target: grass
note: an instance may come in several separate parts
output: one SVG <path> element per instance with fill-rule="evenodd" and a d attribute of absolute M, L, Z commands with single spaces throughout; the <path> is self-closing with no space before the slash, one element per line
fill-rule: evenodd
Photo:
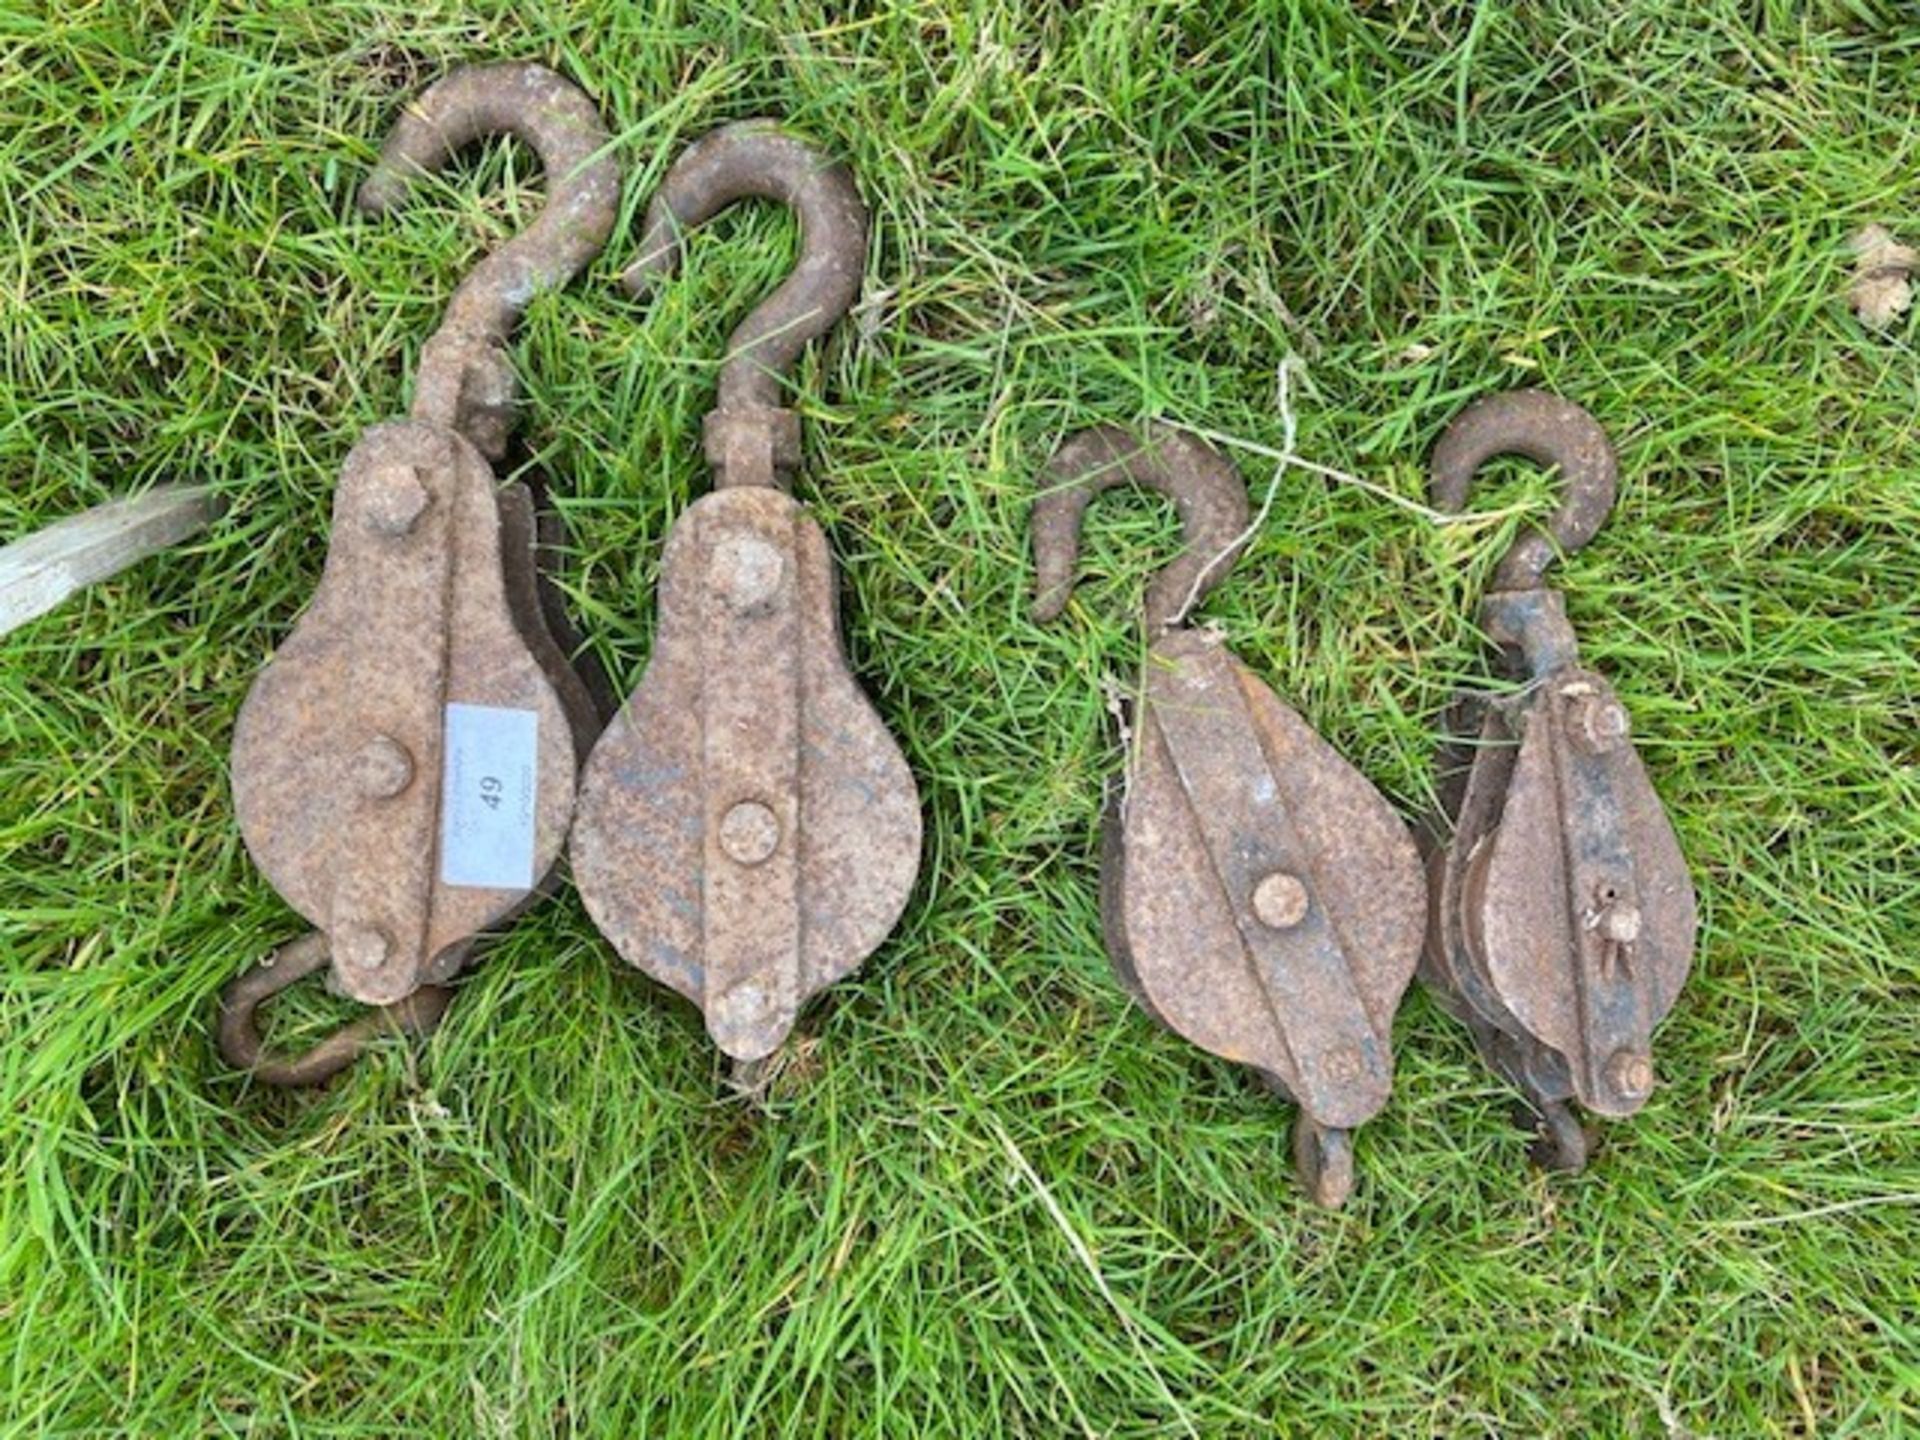
<path fill-rule="evenodd" d="M 0 1435 L 1896 1435 L 1920 1431 L 1920 398 L 1913 319 L 1871 336 L 1845 310 L 1846 236 L 1868 220 L 1920 230 L 1920 39 L 1894 3 L 1117 3 L 635 4 L 8 0 L 0 31 L 0 534 L 167 477 L 215 483 L 230 508 L 217 530 L 0 641 Z M 392 1044 L 325 1092 L 272 1094 L 225 1070 L 209 1042 L 218 988 L 298 927 L 239 845 L 224 770 L 235 707 L 315 584 L 337 466 L 361 429 L 405 409 L 412 365 L 460 275 L 538 206 L 540 177 L 524 152 L 488 148 L 390 223 L 359 218 L 349 196 L 405 96 L 461 61 L 539 57 L 582 82 L 606 115 L 631 178 L 618 239 L 580 284 L 537 302 L 521 331 L 523 468 L 553 477 L 575 540 L 566 598 L 623 694 L 645 667 L 661 537 L 706 482 L 696 443 L 726 331 L 792 262 L 791 220 L 743 206 L 692 245 L 686 274 L 643 308 L 614 290 L 646 194 L 685 143 L 724 119 L 775 113 L 853 163 L 876 218 L 863 308 L 803 365 L 807 500 L 843 563 L 849 650 L 920 781 L 929 839 L 919 890 L 892 942 L 809 1012 L 765 1109 L 731 1096 L 692 1009 L 618 966 L 569 890 L 492 943 L 430 1046 Z M 1137 669 L 1139 590 L 1176 538 L 1169 507 L 1112 497 L 1096 508 L 1077 602 L 1045 630 L 1026 619 L 1025 507 L 1050 447 L 1084 423 L 1165 418 L 1231 438 L 1268 522 L 1203 614 L 1413 819 L 1430 808 L 1434 722 L 1453 691 L 1486 675 L 1471 608 L 1491 564 L 1552 487 L 1516 466 L 1483 495 L 1505 521 L 1443 528 L 1413 510 L 1433 437 L 1470 397 L 1540 383 L 1589 405 L 1621 445 L 1624 494 L 1608 528 L 1561 572 L 1588 658 L 1616 680 L 1702 890 L 1698 967 L 1656 1046 L 1663 1087 L 1578 1180 L 1543 1179 L 1464 1034 L 1416 991 L 1400 1012 L 1395 1100 L 1359 1137 L 1360 1188 L 1346 1213 L 1316 1213 L 1291 1182 L 1285 1107 L 1129 1008 L 1103 957 L 1095 904 L 1100 790 L 1120 764 L 1102 686 Z M 1274 471 L 1276 367 L 1296 357 L 1300 453 L 1380 488 Z M 283 1005 L 283 1035 L 340 1013 L 319 998 Z"/>

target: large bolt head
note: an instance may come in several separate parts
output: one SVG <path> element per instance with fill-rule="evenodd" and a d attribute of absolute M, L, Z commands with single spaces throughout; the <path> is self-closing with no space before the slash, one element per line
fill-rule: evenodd
<path fill-rule="evenodd" d="M 378 466 L 368 476 L 363 490 L 365 522 L 371 531 L 390 538 L 400 538 L 410 533 L 431 502 L 431 496 L 420 480 L 418 468 L 412 464 L 397 463 Z"/>
<path fill-rule="evenodd" d="M 1264 926 L 1280 930 L 1290 929 L 1300 924 L 1307 916 L 1311 899 L 1303 882 L 1292 874 L 1276 871 L 1262 878 L 1253 890 L 1252 903 L 1255 915 Z"/>
<path fill-rule="evenodd" d="M 755 613 L 773 599 L 782 582 L 786 566 L 784 557 L 773 545 L 754 534 L 724 536 L 712 548 L 708 578 L 714 591 L 734 613 L 743 615 Z"/>

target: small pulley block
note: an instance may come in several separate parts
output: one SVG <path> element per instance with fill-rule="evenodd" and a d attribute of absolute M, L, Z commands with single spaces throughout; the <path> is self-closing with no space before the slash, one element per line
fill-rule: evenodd
<path fill-rule="evenodd" d="M 500 486 L 491 467 L 503 457 L 515 390 L 505 340 L 531 294 L 563 283 L 598 253 L 613 225 L 620 178 L 594 107 L 576 87 L 536 64 L 507 64 L 459 71 L 426 90 L 398 122 L 360 201 L 376 213 L 397 205 L 411 176 L 440 168 L 457 148 L 482 135 L 509 131 L 534 145 L 550 179 L 550 200 L 534 224 L 470 273 L 423 354 L 411 419 L 374 426 L 349 453 L 337 490 L 327 562 L 312 602 L 251 688 L 236 723 L 231 763 L 236 811 L 248 851 L 273 885 L 317 930 L 232 985 L 223 998 L 219 1041 L 228 1060 L 270 1083 L 315 1084 L 347 1066 L 384 1023 L 416 1033 L 436 1024 L 477 934 L 508 919 L 541 890 L 559 858 L 572 808 L 578 763 L 598 728 L 590 695 L 553 636 L 537 589 L 535 510 L 523 486 Z M 337 991 L 376 1011 L 298 1058 L 265 1055 L 256 1024 L 257 1006 L 298 979 L 323 969 Z"/>
<path fill-rule="evenodd" d="M 1618 466 L 1606 435 L 1585 409 L 1540 391 L 1493 396 L 1470 407 L 1443 434 L 1432 460 L 1432 494 L 1442 510 L 1462 510 L 1471 478 L 1489 459 L 1509 452 L 1561 470 L 1564 502 L 1545 531 L 1527 531 L 1500 564 L 1480 610 L 1483 628 L 1522 687 L 1511 698 L 1463 700 L 1454 710 L 1455 744 L 1442 776 L 1443 822 L 1430 862 L 1432 910 L 1421 977 L 1446 1009 L 1469 1026 L 1487 1063 L 1523 1093 L 1539 1124 L 1535 1158 L 1551 1170 L 1578 1171 L 1586 1162 L 1588 1138 L 1568 1102 L 1612 1118 L 1634 1114 L 1654 1090 L 1651 1033 L 1673 1005 L 1690 968 L 1697 920 L 1695 894 L 1677 839 L 1630 738 L 1629 716 L 1605 678 L 1582 665 L 1560 594 L 1542 584 L 1547 565 L 1588 542 L 1614 502 Z"/>
<path fill-rule="evenodd" d="M 1199 440 L 1179 431 L 1155 428 L 1144 445 L 1117 427 L 1097 427 L 1070 438 L 1053 459 L 1049 485 L 1032 510 L 1039 621 L 1060 615 L 1070 592 L 1083 512 L 1097 491 L 1126 480 L 1167 494 L 1179 508 L 1187 547 L 1152 583 L 1145 608 L 1150 647 L 1136 705 L 1124 787 L 1108 805 L 1102 876 L 1102 913 L 1110 958 L 1135 999 L 1168 1028 L 1217 1055 L 1255 1068 L 1275 1091 L 1299 1105 L 1293 1151 L 1304 1186 L 1322 1206 L 1343 1204 L 1353 1184 L 1350 1132 L 1385 1106 L 1392 1084 L 1391 1025 L 1418 958 L 1425 901 L 1419 858 L 1406 827 L 1378 791 L 1211 634 L 1184 627 L 1183 616 L 1231 567 L 1249 537 L 1247 494 L 1235 467 Z"/>

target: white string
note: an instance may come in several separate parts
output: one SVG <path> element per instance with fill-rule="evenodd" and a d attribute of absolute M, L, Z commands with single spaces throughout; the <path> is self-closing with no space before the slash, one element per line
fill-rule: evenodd
<path fill-rule="evenodd" d="M 1180 624 L 1198 600 L 1208 578 L 1219 565 L 1261 530 L 1270 512 L 1281 478 L 1290 464 L 1299 463 L 1296 453 L 1297 419 L 1291 400 L 1292 375 L 1303 365 L 1297 356 L 1289 354 L 1280 363 L 1277 373 L 1276 396 L 1282 424 L 1283 444 L 1279 453 L 1270 452 L 1277 462 L 1258 511 L 1245 529 L 1233 537 L 1200 568 L 1186 596 L 1169 621 L 1169 626 Z"/>

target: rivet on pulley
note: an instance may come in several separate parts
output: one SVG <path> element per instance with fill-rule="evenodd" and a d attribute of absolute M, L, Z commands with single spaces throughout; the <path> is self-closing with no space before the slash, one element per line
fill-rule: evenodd
<path fill-rule="evenodd" d="M 1654 1074 L 1650 1059 L 1645 1055 L 1629 1051 L 1620 1051 L 1608 1063 L 1608 1077 L 1615 1089 L 1625 1096 L 1642 1096 L 1649 1094 L 1653 1088 Z"/>
<path fill-rule="evenodd" d="M 1307 889 L 1297 877 L 1283 872 L 1274 872 L 1263 878 L 1254 889 L 1253 900 L 1255 914 L 1262 923 L 1273 929 L 1289 929 L 1301 923 L 1306 917 L 1310 903 Z"/>
<path fill-rule="evenodd" d="M 757 801 L 744 801 L 732 806 L 723 818 L 720 829 L 720 842 L 724 851 L 739 864 L 752 866 L 762 864 L 773 854 L 779 843 L 779 823 L 771 808 Z"/>
<path fill-rule="evenodd" d="M 380 926 L 368 924 L 347 924 L 337 928 L 334 939 L 335 956 L 344 965 L 358 971 L 378 969 L 387 962 L 393 951 L 392 937 Z"/>
<path fill-rule="evenodd" d="M 1582 749 L 1592 755 L 1603 755 L 1613 752 L 1629 738 L 1631 726 L 1628 712 L 1617 700 L 1592 694 L 1583 694 L 1575 703 L 1571 718 L 1573 732 Z"/>
<path fill-rule="evenodd" d="M 388 735 L 378 735 L 364 745 L 355 757 L 354 770 L 355 781 L 360 793 L 371 799 L 383 800 L 397 797 L 411 784 L 414 774 L 413 757 L 400 742 Z"/>

